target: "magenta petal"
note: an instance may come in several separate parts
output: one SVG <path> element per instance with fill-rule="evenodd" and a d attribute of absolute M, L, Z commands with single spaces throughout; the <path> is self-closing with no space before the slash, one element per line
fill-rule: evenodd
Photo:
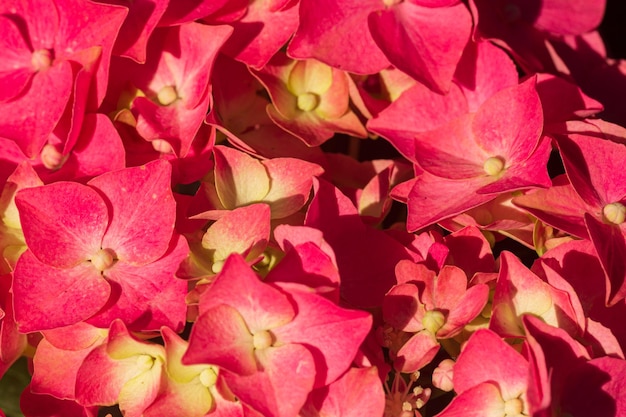
<path fill-rule="evenodd" d="M 584 221 L 584 212 L 593 211 L 593 208 L 587 205 L 576 192 L 569 182 L 565 174 L 554 178 L 552 187 L 545 190 L 541 189 L 533 190 L 527 193 L 517 197 L 512 200 L 513 204 L 527 211 L 544 222 L 560 230 L 581 238 L 588 238 L 588 233 Z"/>
<path fill-rule="evenodd" d="M 451 180 L 437 177 L 424 171 L 415 181 L 408 197 L 408 214 L 407 227 L 409 231 L 415 231 L 478 206 L 493 199 L 496 195 L 477 194 L 476 190 L 488 182 L 487 178 L 476 177 L 464 180 Z"/>
<path fill-rule="evenodd" d="M 437 333 L 438 338 L 449 338 L 454 336 L 458 333 L 475 318 L 479 315 L 487 303 L 489 295 L 489 287 L 485 284 L 478 284 L 467 289 L 464 295 L 457 301 L 457 305 L 451 309 L 447 317 L 444 325 Z"/>
<path fill-rule="evenodd" d="M 3 15 L 0 15 L 0 50 L 2 50 L 3 58 L 0 64 L 0 102 L 7 101 L 17 96 L 25 87 L 33 75 L 35 71 L 31 62 L 32 54 L 17 26 L 11 19 Z"/>
<path fill-rule="evenodd" d="M 227 54 L 257 70 L 263 68 L 271 58 L 289 39 L 297 28 L 299 19 L 298 5 L 291 1 L 286 7 L 277 10 L 271 2 L 253 2 L 249 4 L 247 12 L 243 18 L 230 24 L 235 28 L 233 34 L 225 44 L 223 50 Z"/>
<path fill-rule="evenodd" d="M 415 157 L 421 168 L 436 176 L 449 179 L 461 179 L 477 177 L 486 175 L 483 165 L 488 158 L 495 155 L 502 155 L 501 153 L 491 154 L 486 151 L 473 135 L 472 124 L 475 117 L 471 114 L 466 114 L 434 130 L 426 132 L 420 132 L 415 135 Z M 463 152 L 457 151 L 463 148 Z"/>
<path fill-rule="evenodd" d="M 401 96 L 376 116 L 368 121 L 367 126 L 369 130 L 379 134 L 389 141 L 396 149 L 412 162 L 416 162 L 414 140 L 416 132 L 422 132 L 432 130 L 468 112 L 467 102 L 460 88 L 453 84 L 446 95 L 441 95 L 430 90 L 421 83 L 416 83 L 414 86 L 403 92 Z M 427 106 L 422 104 L 426 102 L 430 104 Z M 411 114 L 410 119 L 405 116 Z"/>
<path fill-rule="evenodd" d="M 200 315 L 212 308 L 221 304 L 226 304 L 232 306 L 243 316 L 248 327 L 253 333 L 260 330 L 270 330 L 286 324 L 292 320 L 295 315 L 295 309 L 288 297 L 283 292 L 271 285 L 262 282 L 239 254 L 232 254 L 226 261 L 220 273 L 215 279 L 209 290 L 204 293 L 200 300 Z M 242 297 L 242 293 L 234 292 L 233 288 L 240 288 L 248 296 Z"/>
<path fill-rule="evenodd" d="M 602 417 L 622 416 L 626 411 L 626 398 L 624 384 L 626 377 L 626 360 L 610 357 L 595 358 L 577 369 L 566 382 L 564 389 L 562 403 L 562 410 L 576 416 L 590 415 Z"/>
<path fill-rule="evenodd" d="M 623 263 L 626 258 L 626 237 L 620 227 L 604 223 L 587 213 L 585 215 L 585 223 L 589 232 L 589 235 L 606 274 L 606 302 L 607 306 L 611 306 L 622 300 L 626 297 L 626 265 Z"/>
<path fill-rule="evenodd" d="M 540 99 L 535 88 L 536 82 L 536 76 L 519 85 L 503 89 L 485 102 L 477 112 L 472 125 L 472 130 L 478 144 L 491 156 L 501 156 L 507 161 L 521 162 L 527 159 L 535 149 L 540 138 L 543 127 L 543 114 Z"/>
<path fill-rule="evenodd" d="M 90 262 L 84 262 L 67 269 L 60 269 L 41 263 L 30 251 L 26 251 L 19 259 L 14 274 L 13 288 L 15 303 L 14 307 L 19 330 L 24 333 L 56 328 L 80 322 L 89 318 L 104 306 L 109 297 L 110 287 Z"/>
<path fill-rule="evenodd" d="M 167 106 L 162 106 L 145 97 L 139 97 L 134 100 L 132 106 L 133 111 L 138 112 L 136 129 L 140 136 L 149 141 L 157 139 L 166 140 L 171 146 L 177 156 L 184 157 L 188 154 L 196 135 L 204 121 L 209 104 L 210 94 L 205 94 L 199 104 L 193 108 L 187 108 L 183 101 L 179 100 Z"/>
<path fill-rule="evenodd" d="M 526 188 L 537 187 L 547 188 L 551 186 L 551 181 L 547 170 L 547 166 L 552 148 L 550 137 L 545 136 L 541 141 L 528 159 L 521 161 L 516 161 L 516 163 L 506 169 L 501 178 L 477 190 L 478 193 L 484 193 L 488 194 L 515 191 Z"/>
<path fill-rule="evenodd" d="M 225 304 L 221 304 L 207 310 L 199 316 L 192 330 L 189 342 L 189 347 L 183 358 L 184 364 L 195 364 L 208 363 L 216 365 L 224 369 L 239 375 L 249 375 L 255 373 L 258 369 L 254 352 L 253 336 L 240 313 L 234 308 Z"/>
<path fill-rule="evenodd" d="M 425 330 L 417 333 L 410 338 L 401 348 L 397 353 L 397 358 L 393 366 L 398 370 L 404 373 L 411 373 L 417 371 L 432 361 L 439 350 L 440 345 L 435 337 L 431 332 Z"/>
<path fill-rule="evenodd" d="M 454 390 L 460 394 L 481 383 L 492 381 L 498 381 L 503 398 L 509 399 L 516 398 L 525 392 L 527 386 L 528 370 L 528 363 L 524 357 L 504 341 L 493 331 L 486 329 L 479 329 L 469 339 L 466 346 L 460 355 L 454 368 Z"/>
<path fill-rule="evenodd" d="M 176 215 L 175 203 L 170 185 L 171 173 L 171 165 L 162 159 L 140 166 L 107 173 L 93 179 L 88 184 L 103 193 L 109 200 L 112 207 L 111 222 L 102 241 L 102 248 L 112 248 L 120 260 L 137 265 L 153 262 L 164 254 L 170 244 Z"/>
<path fill-rule="evenodd" d="M 452 399 L 452 402 L 436 417 L 500 417 L 504 416 L 504 401 L 495 382 L 488 381 L 474 386 Z"/>
<path fill-rule="evenodd" d="M 125 168 L 125 150 L 119 134 L 111 121 L 104 113 L 91 113 L 85 115 L 78 140 L 68 158 L 59 170 L 53 171 L 39 167 L 39 173 L 47 183 L 63 180 L 73 180 L 90 178 L 110 171 Z"/>
<path fill-rule="evenodd" d="M 325 298 L 317 294 L 294 291 L 289 293 L 297 306 L 298 312 L 293 321 L 275 330 L 276 338 L 282 343 L 297 343 L 308 347 L 312 351 L 316 369 L 315 388 L 327 385 L 335 380 L 348 369 L 372 325 L 372 319 L 368 313 L 357 310 L 349 310 L 341 308 Z"/>
<path fill-rule="evenodd" d="M 32 158 L 37 156 L 62 115 L 70 98 L 74 81 L 74 74 L 71 63 L 67 61 L 63 61 L 35 74 L 29 88 L 17 99 L 10 102 L 0 103 L 0 129 L 2 136 L 15 141 L 28 158 Z"/>
<path fill-rule="evenodd" d="M 432 89 L 441 92 L 448 91 L 457 65 L 461 57 L 463 50 L 469 39 L 472 25 L 472 18 L 466 6 L 461 3 L 448 7 L 424 7 L 411 2 L 402 2 L 388 9 L 374 12 L 369 15 L 368 22 L 373 39 L 393 65 L 404 72 L 423 82 Z"/>
<path fill-rule="evenodd" d="M 97 192 L 80 183 L 61 182 L 39 187 L 22 189 L 16 196 L 16 204 L 20 213 L 21 222 L 28 247 L 41 262 L 57 268 L 68 268 L 88 260 L 101 249 L 101 242 L 108 223 L 108 211 L 105 203 Z"/>
<path fill-rule="evenodd" d="M 176 331 L 181 331 L 184 326 L 187 308 L 184 299 L 187 289 L 187 283 L 174 277 L 181 262 L 190 253 L 186 240 L 182 236 L 178 236 L 173 239 L 171 248 L 163 257 L 154 262 L 139 266 L 119 261 L 103 274 L 112 286 L 112 296 L 105 308 L 88 322 L 99 327 L 108 327 L 112 321 L 118 318 L 122 320 L 131 331 L 149 331 L 158 330 L 161 326 L 166 326 Z"/>
<path fill-rule="evenodd" d="M 136 0 L 129 4 L 129 12 L 120 29 L 119 35 L 113 49 L 115 56 L 126 56 L 140 63 L 144 63 L 146 59 L 146 51 L 148 40 L 156 26 L 168 7 L 169 0 Z"/>
<path fill-rule="evenodd" d="M 626 173 L 623 168 L 626 161 L 626 149 L 623 144 L 593 137 L 575 134 L 571 134 L 567 137 L 558 137 L 557 142 L 565 167 L 569 179 L 578 193 L 587 204 L 601 207 L 606 204 L 615 202 L 624 198 L 626 194 L 624 187 L 626 183 Z"/>
<path fill-rule="evenodd" d="M 369 13 L 383 7 L 382 3 L 377 0 L 328 0 L 324 1 L 316 0 L 301 0 L 299 9 L 300 24 L 287 50 L 289 56 L 296 58 L 314 58 L 335 68 L 359 74 L 374 74 L 387 67 L 389 63 L 383 52 L 379 49 L 371 35 L 367 25 L 367 17 Z"/>
<path fill-rule="evenodd" d="M 304 408 L 301 412 L 302 417 L 327 416 L 356 417 L 362 417 L 368 415 L 379 416 L 384 414 L 385 406 L 385 395 L 375 366 L 368 368 L 351 368 L 339 379 L 326 388 L 315 390 L 310 394 L 308 401 L 309 406 Z M 310 407 L 316 410 L 309 414 L 304 411 Z"/>
<path fill-rule="evenodd" d="M 296 416 L 304 404 L 308 395 L 312 388 L 316 370 L 312 356 L 308 349 L 302 345 L 292 344 L 287 344 L 279 347 L 271 347 L 257 352 L 260 357 L 261 370 L 248 376 L 239 376 L 225 372 L 224 377 L 228 386 L 241 401 L 259 411 L 263 416 L 288 417 Z"/>

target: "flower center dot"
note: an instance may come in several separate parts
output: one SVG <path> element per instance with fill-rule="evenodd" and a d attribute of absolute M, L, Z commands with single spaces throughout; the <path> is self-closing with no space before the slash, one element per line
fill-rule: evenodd
<path fill-rule="evenodd" d="M 301 110 L 307 112 L 311 111 L 318 107 L 320 100 L 318 95 L 314 93 L 307 92 L 307 93 L 302 94 L 297 97 L 297 107 Z"/>
<path fill-rule="evenodd" d="M 273 338 L 271 332 L 266 330 L 261 331 L 257 332 L 253 335 L 253 343 L 255 349 L 264 349 L 272 346 L 273 342 Z"/>
<path fill-rule="evenodd" d="M 111 249 L 105 248 L 107 249 L 102 249 L 97 252 L 91 259 L 91 261 L 96 269 L 103 271 L 111 267 L 115 262 L 115 253 Z"/>
<path fill-rule="evenodd" d="M 504 410 L 505 416 L 518 416 L 522 414 L 523 410 L 523 403 L 521 399 L 517 398 L 513 399 L 511 399 L 506 401 L 504 405 Z"/>
<path fill-rule="evenodd" d="M 166 106 L 172 103 L 178 99 L 177 92 L 174 86 L 166 86 L 161 89 L 157 94 L 157 100 L 161 105 Z"/>
<path fill-rule="evenodd" d="M 626 207 L 622 204 L 618 202 L 614 202 L 606 205 L 603 208 L 603 214 L 606 220 L 611 223 L 618 225 L 622 223 L 626 220 Z"/>
<path fill-rule="evenodd" d="M 46 49 L 40 49 L 33 52 L 31 59 L 31 63 L 35 71 L 42 71 L 48 69 L 52 65 L 53 59 L 53 51 Z"/>
<path fill-rule="evenodd" d="M 438 330 L 442 328 L 445 322 L 445 317 L 443 313 L 439 311 L 435 310 L 431 310 L 426 312 L 422 320 L 422 323 L 426 330 L 432 333 L 433 335 L 437 333 Z"/>
<path fill-rule="evenodd" d="M 483 167 L 486 174 L 490 176 L 496 176 L 500 174 L 504 169 L 505 164 L 504 159 L 498 156 L 494 156 L 487 159 L 484 163 Z"/>

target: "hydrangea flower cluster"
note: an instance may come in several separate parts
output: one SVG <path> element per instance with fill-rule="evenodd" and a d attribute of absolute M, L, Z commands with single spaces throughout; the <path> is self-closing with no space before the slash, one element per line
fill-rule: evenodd
<path fill-rule="evenodd" d="M 477 417 L 620 416 L 626 414 L 626 139 L 626 114 L 614 91 L 626 91 L 626 62 L 609 59 L 597 29 L 605 13 L 605 0 L 545 1 L 498 0 L 3 0 L 0 7 L 0 375 L 6 376 L 22 356 L 28 359 L 30 381 L 18 400 L 24 417 L 206 417 Z"/>

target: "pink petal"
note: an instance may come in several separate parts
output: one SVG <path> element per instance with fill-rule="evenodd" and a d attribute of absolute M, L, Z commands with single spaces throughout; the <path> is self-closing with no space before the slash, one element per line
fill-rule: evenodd
<path fill-rule="evenodd" d="M 477 194 L 476 190 L 483 186 L 487 182 L 485 178 L 478 177 L 462 180 L 451 180 L 437 177 L 424 171 L 414 182 L 408 197 L 408 214 L 407 227 L 409 231 L 415 231 L 444 219 L 454 216 L 492 200 L 494 195 Z"/>
<path fill-rule="evenodd" d="M 534 24 L 538 29 L 550 32 L 559 35 L 573 35 L 585 33 L 597 28 L 602 20 L 605 11 L 606 1 L 589 2 L 582 0 L 550 0 L 542 3 L 541 8 Z"/>
<path fill-rule="evenodd" d="M 0 102 L 11 100 L 19 94 L 25 87 L 33 75 L 35 71 L 32 67 L 32 54 L 17 26 L 12 20 L 5 16 L 0 16 L 0 47 L 3 52 L 3 58 L 0 67 Z"/>
<path fill-rule="evenodd" d="M 617 358 L 607 357 L 590 360 L 586 365 L 579 368 L 567 381 L 563 391 L 562 410 L 573 414 L 590 415 L 601 417 L 619 416 L 626 412 L 626 400 L 624 394 L 624 380 L 626 376 L 626 361 Z"/>
<path fill-rule="evenodd" d="M 312 353 L 316 368 L 315 387 L 318 388 L 328 384 L 335 380 L 348 369 L 372 325 L 372 320 L 370 314 L 357 310 L 349 310 L 341 308 L 325 298 L 313 293 L 294 291 L 290 291 L 290 295 L 297 307 L 297 314 L 291 322 L 275 330 L 276 339 L 282 343 L 296 343 L 306 346 Z"/>
<path fill-rule="evenodd" d="M 300 4 L 300 25 L 288 47 L 287 53 L 294 58 L 315 58 L 335 68 L 359 74 L 370 74 L 375 73 L 388 66 L 389 62 L 385 56 L 375 43 L 367 26 L 367 17 L 369 13 L 378 9 L 382 9 L 382 4 L 375 0 L 362 1 L 346 0 L 336 1 L 302 0 Z"/>
<path fill-rule="evenodd" d="M 518 84 L 518 74 L 513 61 L 501 48 L 487 41 L 481 41 L 475 42 L 470 40 L 457 67 L 454 79 L 460 86 L 466 98 L 469 112 L 476 112 L 485 101 L 501 90 Z"/>
<path fill-rule="evenodd" d="M 396 283 L 394 269 L 397 262 L 410 257 L 406 249 L 398 242 L 381 231 L 367 226 L 362 223 L 354 206 L 349 199 L 329 183 L 322 180 L 314 182 L 315 194 L 307 212 L 305 225 L 317 228 L 324 233 L 324 238 L 335 252 L 342 281 L 341 286 L 342 296 L 350 303 L 356 306 L 380 306 L 385 293 Z M 376 259 L 376 262 L 363 262 L 362 259 Z"/>
<path fill-rule="evenodd" d="M 533 77 L 519 85 L 502 90 L 485 102 L 477 112 L 472 124 L 472 129 L 478 145 L 482 147 L 490 156 L 502 156 L 507 162 L 512 161 L 518 162 L 525 161 L 535 149 L 540 138 L 543 126 L 543 114 L 540 100 L 535 88 L 536 78 Z"/>
<path fill-rule="evenodd" d="M 526 391 L 528 374 L 528 363 L 521 354 L 516 351 L 493 332 L 487 329 L 478 329 L 470 338 L 455 364 L 453 380 L 455 392 L 461 394 L 482 383 L 493 381 L 497 381 L 502 397 L 507 400 L 517 398 Z"/>
<path fill-rule="evenodd" d="M 474 386 L 454 397 L 452 401 L 441 413 L 437 414 L 437 417 L 503 417 L 504 401 L 497 386 L 494 382 L 489 381 L 478 384 Z"/>
<path fill-rule="evenodd" d="M 277 219 L 286 217 L 301 209 L 309 199 L 314 177 L 320 176 L 325 171 L 319 165 L 293 158 L 276 158 L 263 161 L 263 163 L 271 180 L 270 190 L 263 200 L 270 204 L 272 211 L 272 218 Z"/>
<path fill-rule="evenodd" d="M 189 151 L 195 137 L 204 121 L 211 96 L 206 93 L 201 101 L 195 108 L 188 108 L 182 100 L 178 100 L 167 106 L 160 105 L 145 97 L 139 97 L 133 100 L 132 110 L 138 112 L 136 129 L 140 136 L 149 141 L 158 139 L 167 141 L 173 149 L 175 154 L 180 157 L 185 157 Z"/>
<path fill-rule="evenodd" d="M 348 417 L 361 417 L 365 415 L 370 415 L 374 416 L 383 415 L 385 407 L 385 397 L 376 368 L 351 368 L 339 379 L 327 387 L 312 391 L 302 412 L 302 417 L 311 417 L 322 415 Z M 313 410 L 310 415 L 305 412 L 310 406 Z"/>
<path fill-rule="evenodd" d="M 213 364 L 239 375 L 250 375 L 261 370 L 257 365 L 253 337 L 243 317 L 235 308 L 225 304 L 221 304 L 204 311 L 199 317 L 193 328 L 189 341 L 189 347 L 183 358 L 183 364 Z"/>
<path fill-rule="evenodd" d="M 226 209 L 232 209 L 236 207 L 254 202 L 260 202 L 268 194 L 270 187 L 270 182 L 268 174 L 264 166 L 257 160 L 244 153 L 228 148 L 220 146 L 214 147 L 215 167 L 215 185 L 219 199 Z"/>
<path fill-rule="evenodd" d="M 598 207 L 621 200 L 626 194 L 624 187 L 626 176 L 622 168 L 626 158 L 626 150 L 623 145 L 611 141 L 584 135 L 572 134 L 567 137 L 559 137 L 557 141 L 569 179 L 577 192 L 587 204 Z"/>
<path fill-rule="evenodd" d="M 271 2 L 254 2 L 249 4 L 247 12 L 243 18 L 231 24 L 234 30 L 233 34 L 225 44 L 223 50 L 227 54 L 257 70 L 262 68 L 271 58 L 289 39 L 298 27 L 299 18 L 297 3 L 288 4 L 285 8 L 275 10 Z"/>
<path fill-rule="evenodd" d="M 548 162 L 552 148 L 550 137 L 544 136 L 527 160 L 520 161 L 516 161 L 512 166 L 505 168 L 502 177 L 495 181 L 480 188 L 477 192 L 489 194 L 509 192 L 527 188 L 536 187 L 547 188 L 551 186 L 551 181 L 547 169 Z"/>
<path fill-rule="evenodd" d="M 260 371 L 247 376 L 234 375 L 228 372 L 223 374 L 226 383 L 232 391 L 243 403 L 248 404 L 264 416 L 289 417 L 297 415 L 312 388 L 316 371 L 313 359 L 308 349 L 302 345 L 292 344 L 288 344 L 277 347 L 270 347 L 261 351 L 262 356 L 259 360 L 262 366 Z"/>
<path fill-rule="evenodd" d="M 585 212 L 593 211 L 593 208 L 585 203 L 576 192 L 564 174 L 553 179 L 553 185 L 546 190 L 539 189 L 530 191 L 520 196 L 515 197 L 512 201 L 515 205 L 522 208 L 551 226 L 568 233 L 581 238 L 586 238 L 588 233 L 583 220 Z"/>
<path fill-rule="evenodd" d="M 112 296 L 108 303 L 99 313 L 88 321 L 97 327 L 107 327 L 116 319 L 121 319 L 131 331 L 146 331 L 157 330 L 164 325 L 179 332 L 184 326 L 187 308 L 184 299 L 188 287 L 186 282 L 175 278 L 175 274 L 182 260 L 187 257 L 189 250 L 186 239 L 181 236 L 176 236 L 173 240 L 170 248 L 163 257 L 149 264 L 136 265 L 119 260 L 109 269 L 104 272 L 104 276 L 112 286 Z"/>
<path fill-rule="evenodd" d="M 114 170 L 125 168 L 125 150 L 121 139 L 111 120 L 106 115 L 99 113 L 91 113 L 85 115 L 82 125 L 80 135 L 74 148 L 61 168 L 55 171 L 38 167 L 41 174 L 47 183 L 62 180 L 73 180 L 93 177 Z"/>
<path fill-rule="evenodd" d="M 8 103 L 0 103 L 0 129 L 4 137 L 15 141 L 28 158 L 32 158 L 38 155 L 41 149 L 61 117 L 71 96 L 74 77 L 72 66 L 69 61 L 61 61 L 48 69 L 35 74 L 29 87 L 19 98 Z"/>
<path fill-rule="evenodd" d="M 489 154 L 476 140 L 473 134 L 473 122 L 475 118 L 473 114 L 466 114 L 432 131 L 420 132 L 415 135 L 415 157 L 420 167 L 431 174 L 448 179 L 461 179 L 486 176 L 483 164 L 489 157 L 500 154 Z M 460 154 L 457 149 L 464 149 Z"/>
<path fill-rule="evenodd" d="M 399 284 L 392 287 L 386 295 L 383 301 L 383 313 L 384 321 L 399 330 L 407 332 L 418 332 L 424 328 L 420 318 L 416 317 L 419 301 L 419 291 L 417 286 L 412 284 Z M 413 263 L 407 260 L 407 263 Z M 399 265 L 405 262 L 400 262 Z"/>
<path fill-rule="evenodd" d="M 440 346 L 436 338 L 431 332 L 424 330 L 413 335 L 402 347 L 397 353 L 397 357 L 394 363 L 394 368 L 404 373 L 411 373 L 419 370 L 431 362 L 434 358 L 439 350 Z"/>
<path fill-rule="evenodd" d="M 167 161 L 159 160 L 145 165 L 107 173 L 93 179 L 87 184 L 103 193 L 107 197 L 112 208 L 111 221 L 102 242 L 102 247 L 113 249 L 119 260 L 137 265 L 141 265 L 153 262 L 162 256 L 166 252 L 171 240 L 176 215 L 175 204 L 170 184 L 171 174 L 171 166 Z"/>
<path fill-rule="evenodd" d="M 27 244 L 35 256 L 43 263 L 58 268 L 68 268 L 88 260 L 102 248 L 101 243 L 109 217 L 105 203 L 97 192 L 79 183 L 61 182 L 41 187 L 25 188 L 19 192 L 15 199 L 20 215 L 21 222 Z"/>
<path fill-rule="evenodd" d="M 120 29 L 119 35 L 113 49 L 114 55 L 128 57 L 140 63 L 144 63 L 146 59 L 146 50 L 148 41 L 157 24 L 165 12 L 168 7 L 169 0 L 139 0 L 129 4 L 123 1 L 118 2 L 128 7 L 129 13 Z"/>
<path fill-rule="evenodd" d="M 585 223 L 589 232 L 589 235 L 606 274 L 606 305 L 610 306 L 614 305 L 626 297 L 626 267 L 622 261 L 626 256 L 626 237 L 619 226 L 604 223 L 587 213 L 585 216 Z"/>
<path fill-rule="evenodd" d="M 15 318 L 22 333 L 51 329 L 77 323 L 87 319 L 99 311 L 106 303 L 112 289 L 90 262 L 84 262 L 68 269 L 59 269 L 40 262 L 31 252 L 27 251 L 19 258 L 14 275 L 13 289 L 15 300 Z"/>
<path fill-rule="evenodd" d="M 246 257 L 250 261 L 255 261 L 260 256 L 267 245 L 270 235 L 270 209 L 268 205 L 259 203 L 237 208 L 229 212 L 212 224 L 202 238 L 202 246 L 212 252 L 212 262 L 223 262 L 232 253 L 238 253 Z"/>
<path fill-rule="evenodd" d="M 437 337 L 441 339 L 454 337 L 458 333 L 475 318 L 478 316 L 486 305 L 489 297 L 489 286 L 485 284 L 478 284 L 469 288 L 458 302 L 458 304 L 451 309 L 446 318 L 445 324 L 437 333 Z"/>
<path fill-rule="evenodd" d="M 115 40 L 128 13 L 128 8 L 108 4 L 75 2 L 77 0 L 56 0 L 59 16 L 59 28 L 56 34 L 56 41 L 55 50 L 57 57 L 70 60 L 75 60 L 86 67 L 86 63 L 80 60 L 80 51 L 96 46 L 101 47 L 101 59 L 98 64 L 93 70 L 94 80 L 96 91 L 96 103 L 93 109 L 97 108 L 104 98 L 106 93 L 109 75 L 110 58 Z"/>
<path fill-rule="evenodd" d="M 289 323 L 295 315 L 295 310 L 288 297 L 272 285 L 266 284 L 255 274 L 240 255 L 234 253 L 226 261 L 222 269 L 207 292 L 205 292 L 200 300 L 200 315 L 212 308 L 221 304 L 225 304 L 235 308 L 244 319 L 248 327 L 253 333 L 260 330 L 271 330 Z M 233 288 L 239 288 L 245 291 L 246 297 L 232 291 Z"/>
<path fill-rule="evenodd" d="M 471 16 L 465 5 L 461 3 L 447 7 L 424 7 L 411 2 L 402 2 L 390 8 L 368 14 L 368 21 L 371 33 L 376 43 L 394 66 L 424 83 L 435 91 L 444 92 L 449 90 L 453 75 L 462 53 L 470 37 L 472 22 Z"/>
<path fill-rule="evenodd" d="M 446 95 L 441 95 L 430 90 L 421 83 L 416 83 L 414 86 L 403 92 L 401 96 L 367 123 L 367 128 L 385 138 L 404 156 L 412 162 L 417 162 L 414 139 L 416 133 L 433 130 L 468 112 L 468 104 L 460 88 L 453 84 Z M 406 115 L 411 113 L 412 117 L 407 119 Z M 430 104 L 427 106 L 422 104 L 426 102 Z"/>

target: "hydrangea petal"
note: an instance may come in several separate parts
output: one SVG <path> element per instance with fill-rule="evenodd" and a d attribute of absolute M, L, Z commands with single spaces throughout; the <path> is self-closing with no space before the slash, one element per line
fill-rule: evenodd
<path fill-rule="evenodd" d="M 170 184 L 171 178 L 171 166 L 167 161 L 158 160 L 142 166 L 106 173 L 91 180 L 88 184 L 104 194 L 108 199 L 112 207 L 111 222 L 102 240 L 102 248 L 112 248 L 119 259 L 132 264 L 139 265 L 150 263 L 163 256 L 169 246 L 173 231 L 176 213 L 175 204 Z"/>
<path fill-rule="evenodd" d="M 26 188 L 16 194 L 15 201 L 19 211 L 22 226 L 27 244 L 32 252 L 42 263 L 59 268 L 68 268 L 88 260 L 102 248 L 101 243 L 109 218 L 109 213 L 104 201 L 96 191 L 82 184 L 67 182 L 59 182 L 40 187 Z"/>

